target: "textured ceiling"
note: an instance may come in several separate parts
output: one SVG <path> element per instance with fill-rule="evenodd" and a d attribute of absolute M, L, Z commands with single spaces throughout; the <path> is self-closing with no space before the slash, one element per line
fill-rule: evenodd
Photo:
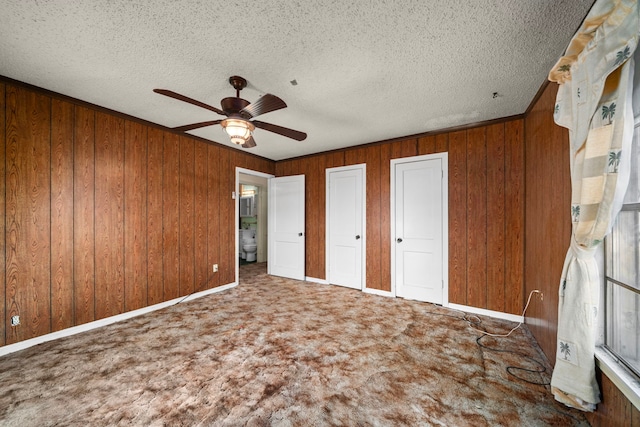
<path fill-rule="evenodd" d="M 221 118 L 215 113 L 153 93 L 154 88 L 166 88 L 217 107 L 221 98 L 236 95 L 227 78 L 239 74 L 250 82 L 240 95 L 250 102 L 269 92 L 287 101 L 288 108 L 260 116 L 260 120 L 308 132 L 308 138 L 302 143 L 259 129 L 253 134 L 258 145 L 249 152 L 276 160 L 524 113 L 594 0 L 455 0 L 443 1 L 403 0 L 307 1 L 303 0 L 239 1 L 114 0 L 74 1 L 0 0 L 0 75 L 12 78 L 169 127 Z M 220 125 L 192 131 L 194 135 L 232 146 Z"/>

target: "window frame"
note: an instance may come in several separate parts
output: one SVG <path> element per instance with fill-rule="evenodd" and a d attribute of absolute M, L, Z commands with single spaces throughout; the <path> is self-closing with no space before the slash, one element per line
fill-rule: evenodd
<path fill-rule="evenodd" d="M 608 320 L 609 300 L 609 286 L 618 286 L 640 295 L 640 290 L 613 278 L 608 275 L 608 262 L 610 239 L 609 234 L 604 240 L 602 255 L 602 269 L 603 273 L 601 277 L 603 285 L 602 293 L 604 298 L 601 306 L 603 334 L 601 343 L 595 348 L 596 364 L 639 411 L 640 409 L 640 367 L 633 367 L 607 345 L 609 330 Z M 633 211 L 640 212 L 640 203 L 625 203 L 620 211 Z M 634 120 L 634 143 L 640 140 L 640 135 L 636 136 L 636 133 L 640 133 L 640 116 Z"/>

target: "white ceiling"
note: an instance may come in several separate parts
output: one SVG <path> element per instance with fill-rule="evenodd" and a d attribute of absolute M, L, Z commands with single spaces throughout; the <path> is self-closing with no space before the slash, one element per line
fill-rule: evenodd
<path fill-rule="evenodd" d="M 368 0 L 267 0 L 263 1 L 175 0 L 0 0 L 0 74 L 168 127 L 222 118 L 214 113 L 152 92 L 154 88 L 168 89 L 217 107 L 221 98 L 236 95 L 228 80 L 230 75 L 244 76 L 250 84 L 240 95 L 251 102 L 267 92 L 278 96 L 288 104 L 288 108 L 260 116 L 260 120 L 307 132 L 309 137 L 301 143 L 257 128 L 254 137 L 258 145 L 249 152 L 277 160 L 524 113 L 594 0 Z M 192 131 L 194 135 L 232 146 L 220 125 Z"/>

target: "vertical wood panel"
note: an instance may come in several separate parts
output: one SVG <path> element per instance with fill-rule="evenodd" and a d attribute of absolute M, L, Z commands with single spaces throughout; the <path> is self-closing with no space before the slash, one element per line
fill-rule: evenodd
<path fill-rule="evenodd" d="M 326 279 L 326 262 L 325 258 L 326 250 L 326 242 L 325 238 L 326 226 L 326 186 L 325 175 L 321 172 L 319 162 L 319 156 L 308 157 L 304 163 L 305 175 L 306 199 L 306 276 L 322 279 Z"/>
<path fill-rule="evenodd" d="M 346 150 L 344 153 L 344 165 L 352 165 L 364 163 L 366 160 L 366 148 L 356 148 L 354 149 Z"/>
<path fill-rule="evenodd" d="M 448 133 L 444 133 L 436 136 L 436 153 L 446 152 L 448 151 L 449 143 L 449 135 Z"/>
<path fill-rule="evenodd" d="M 282 161 L 277 163 L 276 170 L 276 176 L 280 177 L 283 176 L 288 176 L 291 174 L 290 169 L 291 171 L 291 166 L 293 163 L 293 161 Z"/>
<path fill-rule="evenodd" d="M 282 164 L 281 171 L 282 175 L 285 176 L 293 175 L 294 173 L 292 167 L 293 169 L 293 163 L 292 161 L 286 162 L 286 161 Z"/>
<path fill-rule="evenodd" d="M 391 143 L 391 159 L 409 157 L 416 156 L 418 152 L 418 142 L 417 138 L 413 139 L 409 139 L 395 142 Z"/>
<path fill-rule="evenodd" d="M 8 239 L 6 249 L 6 306 L 7 326 L 12 315 L 21 315 L 21 324 L 7 331 L 7 343 L 12 343 L 50 332 L 50 283 L 51 279 L 50 246 L 50 228 L 51 224 L 50 205 L 50 149 L 51 98 L 8 85 L 6 96 L 6 223 Z"/>
<path fill-rule="evenodd" d="M 180 151 L 179 136 L 165 132 L 163 140 L 164 144 L 163 161 L 163 257 L 164 291 L 164 300 L 168 300 L 179 296 L 180 268 L 179 245 L 180 221 L 179 200 L 180 188 Z"/>
<path fill-rule="evenodd" d="M 180 261 L 179 292 L 180 296 L 188 295 L 194 291 L 195 278 L 194 263 L 195 219 L 194 204 L 194 179 L 195 163 L 194 140 L 187 137 L 180 137 L 180 210 Z"/>
<path fill-rule="evenodd" d="M 251 156 L 252 157 L 252 161 L 250 164 L 250 169 L 252 170 L 259 171 L 263 171 L 265 170 L 265 159 L 262 159 L 257 157 Z M 269 169 L 268 166 L 266 169 Z M 266 172 L 264 173 L 268 173 L 270 172 Z"/>
<path fill-rule="evenodd" d="M 51 280 L 51 331 L 57 331 L 74 326 L 73 299 L 73 224 L 73 194 L 74 190 L 73 173 L 73 140 L 74 106 L 69 103 L 53 99 L 52 103 L 51 144 Z"/>
<path fill-rule="evenodd" d="M 534 298 L 526 315 L 526 319 L 532 333 L 553 365 L 555 361 L 557 325 L 558 289 L 562 263 L 550 264 L 550 257 L 563 261 L 570 241 L 570 202 L 567 197 L 562 203 L 566 206 L 557 211 L 558 217 L 550 218 L 551 212 L 556 212 L 549 204 L 549 199 L 558 203 L 557 193 L 568 197 L 570 190 L 568 151 L 568 131 L 553 124 L 553 114 L 557 85 L 550 85 L 546 88 L 541 97 L 525 120 L 526 159 L 526 211 L 525 274 L 526 296 L 531 290 L 538 289 L 544 293 L 544 302 Z M 557 162 L 556 157 L 565 160 L 556 164 L 563 169 L 562 182 L 549 180 L 549 167 Z M 551 223 L 563 224 L 562 232 L 550 239 Z"/>
<path fill-rule="evenodd" d="M 249 155 L 243 150 L 238 149 L 233 151 L 232 163 L 234 168 L 239 167 L 247 169 L 252 169 L 253 160 L 252 162 L 253 156 Z"/>
<path fill-rule="evenodd" d="M 633 405 L 617 388 L 609 378 L 598 370 L 597 375 L 598 382 L 600 386 L 602 397 L 602 402 L 597 405 L 596 411 L 587 414 L 587 419 L 592 427 L 630 427 L 637 426 L 637 420 L 634 424 L 633 415 L 634 410 L 637 411 Z"/>
<path fill-rule="evenodd" d="M 467 304 L 467 175 L 467 135 L 465 131 L 460 131 L 449 134 L 449 301 L 458 304 Z"/>
<path fill-rule="evenodd" d="M 551 200 L 556 200 L 557 192 L 550 187 L 553 183 L 551 178 L 552 170 L 551 166 L 556 163 L 555 159 L 547 154 L 552 152 L 553 148 L 553 142 L 551 136 L 538 142 L 538 149 L 545 161 L 541 165 L 540 173 L 535 177 L 536 184 L 543 191 L 539 191 L 537 199 L 539 202 L 540 215 L 538 229 L 542 236 L 553 236 L 552 229 L 557 229 L 553 225 L 558 222 L 558 218 L 551 218 L 552 206 Z M 554 254 L 552 250 L 545 250 L 547 238 L 540 238 L 537 243 L 538 251 L 538 258 L 540 262 L 545 268 L 540 270 L 538 279 L 546 286 L 555 281 L 556 289 L 559 282 L 560 272 L 558 272 L 558 276 L 554 281 L 553 260 Z M 551 336 L 547 335 L 543 338 L 546 345 L 552 345 L 550 341 Z M 547 132 L 552 133 L 554 129 L 551 127 Z M 555 365 L 555 356 L 551 363 Z M 541 317 L 543 323 L 545 319 Z"/>
<path fill-rule="evenodd" d="M 311 173 L 318 177 L 315 186 L 316 192 L 314 195 L 317 199 L 319 206 L 319 210 L 314 237 L 320 244 L 314 262 L 317 263 L 317 269 L 319 276 L 311 276 L 326 279 L 326 247 L 327 243 L 326 232 L 326 177 L 325 162 L 321 156 L 317 156 L 312 158 L 311 167 Z"/>
<path fill-rule="evenodd" d="M 163 131 L 153 128 L 149 128 L 147 134 L 147 234 L 147 299 L 149 306 L 164 301 L 163 276 L 163 166 Z"/>
<path fill-rule="evenodd" d="M 391 172 L 390 161 L 392 157 L 391 144 L 385 144 L 380 146 L 380 241 L 380 246 L 378 254 L 378 258 L 380 265 L 380 290 L 391 291 L 391 220 L 390 182 Z M 372 260 L 370 262 L 376 262 Z"/>
<path fill-rule="evenodd" d="M 199 291 L 210 288 L 209 280 L 212 270 L 208 257 L 207 251 L 208 231 L 207 203 L 208 167 L 208 144 L 201 142 L 195 142 L 195 194 L 194 198 L 195 206 L 195 240 L 194 244 L 195 252 L 195 291 Z"/>
<path fill-rule="evenodd" d="M 487 294 L 487 248 L 487 238 L 486 229 L 487 223 L 486 152 L 486 127 L 471 129 L 467 131 L 467 228 L 467 265 L 468 270 L 467 303 L 475 307 L 486 308 Z"/>
<path fill-rule="evenodd" d="M 345 165 L 344 152 L 345 151 L 339 151 L 341 152 L 336 152 L 329 155 L 328 156 L 326 167 L 328 168 L 331 167 L 338 167 L 343 166 Z"/>
<path fill-rule="evenodd" d="M 6 210 L 5 195 L 6 181 L 5 168 L 6 164 L 5 121 L 5 84 L 0 82 L 0 155 L 1 159 L 0 164 L 0 193 L 3 197 L 0 197 L 0 346 L 5 345 L 6 341 L 5 303 L 6 299 L 5 287 L 6 271 L 6 244 L 5 246 L 6 238 L 5 228 Z"/>
<path fill-rule="evenodd" d="M 73 230 L 74 296 L 75 326 L 95 320 L 95 175 L 95 115 L 93 111 L 83 107 L 75 107 L 73 167 L 74 171 L 74 217 Z"/>
<path fill-rule="evenodd" d="M 282 161 L 281 161 L 277 163 L 275 169 L 275 176 L 277 177 L 284 176 L 283 170 L 284 166 L 284 162 Z"/>
<path fill-rule="evenodd" d="M 219 161 L 220 185 L 220 197 L 219 201 L 220 217 L 220 258 L 219 273 L 222 284 L 227 284 L 235 281 L 235 255 L 236 251 L 235 247 L 236 241 L 235 236 L 237 232 L 235 228 L 235 201 L 231 197 L 232 192 L 235 191 L 235 168 L 232 161 L 232 153 L 228 150 L 221 150 Z"/>
<path fill-rule="evenodd" d="M 432 135 L 422 137 L 418 139 L 418 155 L 424 155 L 431 154 L 436 152 L 436 137 Z"/>
<path fill-rule="evenodd" d="M 487 309 L 503 312 L 505 307 L 505 181 L 504 123 L 488 126 L 486 130 L 487 158 L 487 252 L 486 256 L 487 274 Z"/>
<path fill-rule="evenodd" d="M 534 108 L 526 120 L 526 173 L 526 198 L 525 207 L 526 229 L 525 234 L 526 238 L 525 263 L 525 281 L 527 288 L 527 292 L 540 286 L 538 276 L 541 271 L 542 237 L 536 229 L 541 226 L 542 204 L 542 190 L 536 176 L 544 172 L 545 153 L 541 149 L 542 141 L 529 142 L 534 136 L 546 131 L 539 121 L 545 115 Z M 540 330 L 541 323 L 540 314 L 543 309 L 542 303 L 535 298 L 526 314 L 529 327 L 534 335 Z M 537 339 L 543 350 L 547 355 L 552 365 L 554 364 L 555 354 L 546 353 L 549 349 L 544 341 L 544 334 L 540 334 Z M 527 266 L 535 264 L 539 267 L 533 270 Z M 549 137 L 549 134 L 541 137 Z"/>
<path fill-rule="evenodd" d="M 300 161 L 292 161 L 287 163 L 285 170 L 287 171 L 287 175 L 289 176 L 293 175 L 297 175 L 301 174 L 300 167 Z"/>
<path fill-rule="evenodd" d="M 259 159 L 257 171 L 258 170 L 268 174 L 275 175 L 275 162 L 265 159 Z"/>
<path fill-rule="evenodd" d="M 381 149 L 379 145 L 368 147 L 366 154 L 366 219 L 367 223 L 366 248 L 366 287 L 374 289 L 383 289 L 380 254 L 381 242 L 381 234 L 385 232 L 381 228 L 381 209 L 386 208 L 381 206 Z M 391 286 L 386 286 L 387 291 Z"/>
<path fill-rule="evenodd" d="M 124 309 L 124 159 L 124 121 L 108 114 L 97 112 L 96 116 L 95 167 L 95 196 L 96 204 L 95 208 L 96 252 L 96 318 L 99 319 L 122 313 Z"/>
<path fill-rule="evenodd" d="M 147 306 L 147 296 L 148 288 L 147 275 L 148 271 L 147 260 L 148 256 L 147 249 L 147 171 L 148 158 L 147 153 L 147 127 L 127 120 L 125 126 L 124 181 L 124 230 L 125 296 L 125 311 L 133 310 Z"/>
<path fill-rule="evenodd" d="M 506 226 L 505 255 L 505 312 L 513 314 L 520 314 L 523 307 L 524 277 L 524 259 L 525 193 L 524 120 L 506 122 L 505 127 L 505 222 Z"/>
<path fill-rule="evenodd" d="M 220 179 L 221 179 L 219 166 L 220 152 L 220 148 L 212 145 L 207 146 L 208 164 L 208 188 L 207 201 L 208 205 L 207 209 L 208 225 L 208 259 L 211 264 L 220 264 L 220 249 L 221 245 L 220 232 Z M 215 273 L 212 279 L 211 285 L 212 287 L 221 285 L 220 273 Z"/>

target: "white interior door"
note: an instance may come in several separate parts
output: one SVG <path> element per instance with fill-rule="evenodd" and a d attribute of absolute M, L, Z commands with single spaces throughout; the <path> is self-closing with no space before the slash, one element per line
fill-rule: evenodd
<path fill-rule="evenodd" d="M 445 273 L 445 256 L 447 252 L 444 243 L 445 219 L 444 211 L 446 188 L 443 184 L 444 172 L 442 158 L 409 161 L 405 159 L 392 164 L 392 172 L 394 180 L 394 202 L 392 210 L 394 228 L 393 243 L 394 272 L 392 276 L 395 280 L 396 295 L 401 297 L 440 304 L 444 304 Z"/>
<path fill-rule="evenodd" d="M 305 280 L 305 175 L 296 175 L 269 179 L 269 189 L 268 240 L 269 244 L 268 255 L 268 274 L 301 280 Z"/>
<path fill-rule="evenodd" d="M 327 279 L 330 283 L 357 289 L 363 289 L 363 250 L 365 246 L 364 225 L 364 199 L 363 187 L 364 165 L 357 165 L 344 168 L 333 168 L 327 170 L 327 230 L 328 237 L 327 246 Z"/>

